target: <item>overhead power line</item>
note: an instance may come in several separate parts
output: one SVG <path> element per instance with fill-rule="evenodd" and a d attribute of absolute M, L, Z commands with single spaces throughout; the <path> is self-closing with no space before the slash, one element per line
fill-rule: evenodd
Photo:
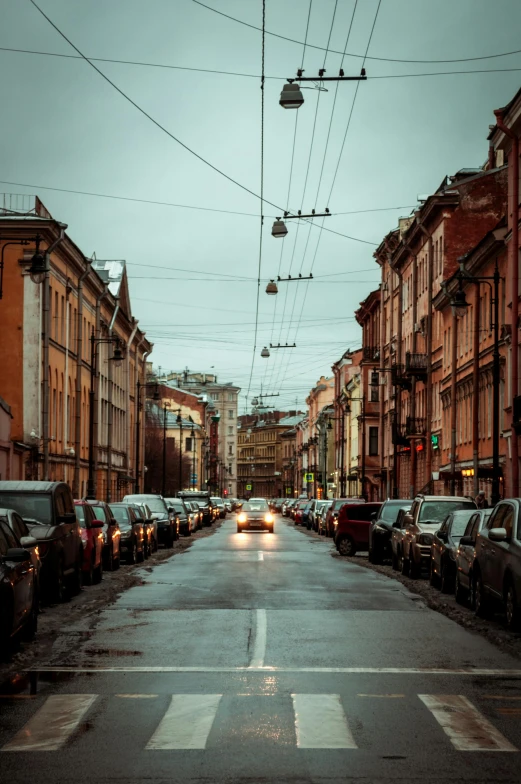
<path fill-rule="evenodd" d="M 266 199 L 253 191 L 220 169 L 179 139 L 137 103 L 105 74 L 79 50 L 79 48 L 68 38 L 39 6 L 34 0 L 28 0 L 49 23 L 64 40 L 110 85 L 127 101 L 145 117 L 174 141 L 184 148 L 188 152 L 217 173 L 243 190 L 258 199 L 281 211 L 283 208 Z M 340 235 L 349 239 L 376 246 L 378 244 L 345 235 Z M 324 229 L 336 234 L 341 234 L 329 229 Z"/>
<path fill-rule="evenodd" d="M 514 50 L 505 52 L 466 58 L 442 59 L 413 59 L 391 58 L 372 56 L 365 56 L 361 54 L 353 53 L 347 53 L 347 56 L 363 59 L 385 62 L 425 64 L 468 62 L 491 59 L 507 56 L 520 53 L 521 50 Z M 199 0 L 191 0 L 196 4 L 205 8 L 210 11 L 227 18 L 239 24 L 259 31 L 261 28 L 234 17 L 205 4 Z M 302 46 L 303 42 L 266 30 L 266 34 Z M 326 48 L 308 43 L 307 47 L 323 51 Z M 329 49 L 330 53 L 340 54 L 344 54 L 338 50 Z"/>
<path fill-rule="evenodd" d="M 208 69 L 144 61 L 133 61 L 114 58 L 103 58 L 87 56 L 89 61 L 133 66 L 147 68 L 173 70 L 248 78 L 259 79 L 261 75 L 241 72 Z M 458 75 L 507 72 L 519 72 L 521 68 L 501 68 L 497 69 L 471 69 L 467 70 L 424 73 L 400 74 L 367 75 L 367 80 L 384 79 L 393 79 L 451 75 Z M 15 53 L 66 59 L 85 60 L 83 56 L 37 50 L 29 50 L 11 47 L 0 47 L 0 51 Z M 287 81 L 287 77 L 266 75 L 264 79 L 269 80 Z M 516 54 L 517 52 L 505 53 L 508 54 Z"/>

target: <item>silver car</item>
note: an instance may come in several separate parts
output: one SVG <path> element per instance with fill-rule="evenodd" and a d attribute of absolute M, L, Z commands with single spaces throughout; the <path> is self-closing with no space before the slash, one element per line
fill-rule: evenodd
<path fill-rule="evenodd" d="M 472 609 L 474 609 L 474 596 L 472 588 L 473 579 L 472 572 L 475 556 L 476 541 L 478 533 L 480 532 L 491 513 L 492 509 L 482 509 L 476 511 L 469 520 L 459 544 L 456 554 L 456 572 L 455 593 L 456 601 L 462 604 L 468 601 Z"/>

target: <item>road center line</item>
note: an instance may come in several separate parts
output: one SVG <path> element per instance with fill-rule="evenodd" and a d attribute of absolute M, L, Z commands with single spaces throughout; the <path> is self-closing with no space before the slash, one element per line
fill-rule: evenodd
<path fill-rule="evenodd" d="M 263 668 L 266 649 L 267 633 L 267 617 L 265 609 L 256 609 L 256 621 L 254 647 L 249 668 Z"/>
<path fill-rule="evenodd" d="M 258 559 L 259 561 L 263 561 L 264 559 L 264 555 L 262 551 L 258 551 Z"/>

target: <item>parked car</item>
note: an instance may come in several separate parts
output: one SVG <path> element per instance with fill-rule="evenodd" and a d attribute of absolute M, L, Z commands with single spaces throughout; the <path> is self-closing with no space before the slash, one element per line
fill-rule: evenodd
<path fill-rule="evenodd" d="M 381 506 L 381 502 L 353 504 L 350 503 L 341 505 L 338 516 L 334 540 L 335 545 L 339 553 L 344 556 L 354 556 L 358 550 L 368 550 L 369 530 L 371 519 L 371 515 L 378 512 Z"/>
<path fill-rule="evenodd" d="M 475 502 L 465 497 L 449 496 L 441 496 L 418 494 L 412 503 L 410 512 L 405 515 L 405 532 L 402 539 L 402 573 L 414 579 L 420 576 L 422 567 L 430 567 L 431 547 L 434 534 L 448 515 L 452 512 L 463 509 L 476 510 Z"/>
<path fill-rule="evenodd" d="M 505 612 L 507 626 L 512 629 L 520 629 L 521 622 L 521 498 L 514 498 L 498 502 L 477 537 L 475 562 L 473 568 L 473 592 L 476 615 L 485 616 L 500 606 Z"/>
<path fill-rule="evenodd" d="M 368 558 L 371 563 L 380 564 L 385 559 L 392 557 L 392 549 L 391 542 L 393 526 L 397 519 L 399 511 L 402 509 L 406 511 L 410 510 L 410 501 L 403 499 L 389 499 L 383 503 L 378 512 L 373 514 L 369 531 Z"/>
<path fill-rule="evenodd" d="M 32 536 L 28 527 L 19 514 L 15 511 L 11 509 L 0 509 L 0 521 L 8 525 L 13 532 L 20 546 L 30 552 L 31 556 L 31 560 L 35 569 L 37 584 L 37 588 L 39 593 L 39 576 L 41 565 L 39 556 L 38 541 Z"/>
<path fill-rule="evenodd" d="M 226 517 L 226 508 L 223 499 L 219 497 L 211 497 L 212 504 L 218 511 L 218 517 L 225 519 Z"/>
<path fill-rule="evenodd" d="M 266 530 L 270 533 L 274 533 L 274 517 L 266 500 L 255 498 L 244 504 L 240 512 L 237 517 L 237 534 L 247 530 Z"/>
<path fill-rule="evenodd" d="M 157 523 L 157 533 L 158 543 L 163 545 L 167 548 L 173 547 L 173 543 L 179 537 L 179 530 L 174 510 L 169 510 L 162 495 L 152 494 L 133 494 L 124 496 L 123 502 L 142 504 L 146 504 L 149 508 L 153 517 Z"/>
<path fill-rule="evenodd" d="M 170 511 L 174 509 L 178 522 L 179 533 L 185 536 L 191 536 L 192 531 L 191 522 L 188 510 L 182 498 L 177 497 L 173 498 L 169 498 L 165 499 Z"/>
<path fill-rule="evenodd" d="M 88 585 L 101 582 L 103 574 L 103 535 L 101 530 L 104 523 L 95 516 L 92 506 L 86 501 L 78 500 L 74 502 L 76 515 L 78 521 L 81 529 L 81 536 L 83 548 L 83 560 L 82 567 L 83 581 Z"/>
<path fill-rule="evenodd" d="M 202 525 L 209 526 L 213 523 L 215 518 L 210 493 L 206 491 L 184 491 L 178 492 L 177 496 L 182 499 L 197 503 L 202 514 Z"/>
<path fill-rule="evenodd" d="M 22 547 L 20 541 L 9 526 L 4 522 L 0 520 L 0 652 L 3 656 L 8 648 L 10 640 L 20 632 L 25 640 L 33 640 L 37 630 L 39 603 L 37 576 L 31 553 L 28 549 Z"/>
<path fill-rule="evenodd" d="M 297 504 L 293 507 L 292 514 L 295 525 L 303 525 L 303 514 L 304 508 L 310 503 L 305 499 L 297 502 Z"/>
<path fill-rule="evenodd" d="M 302 510 L 302 517 L 301 524 L 309 530 L 311 529 L 310 511 L 312 506 L 313 500 L 309 500 L 305 505 Z"/>
<path fill-rule="evenodd" d="M 224 505 L 227 513 L 231 513 L 232 511 L 232 506 L 231 502 L 227 499 L 224 500 Z"/>
<path fill-rule="evenodd" d="M 150 523 L 155 523 L 157 528 L 157 522 L 151 517 L 151 513 L 147 506 L 144 504 L 133 503 L 127 502 L 127 505 L 133 509 L 136 515 L 138 522 L 142 523 L 143 527 L 143 554 L 145 561 L 150 556 L 153 550 L 152 533 L 152 529 Z"/>
<path fill-rule="evenodd" d="M 459 543 L 456 555 L 456 569 L 455 592 L 456 602 L 461 603 L 468 601 L 472 609 L 474 609 L 473 582 L 473 567 L 475 559 L 476 545 L 477 535 L 484 525 L 486 521 L 490 516 L 492 509 L 482 509 L 474 512 L 468 521 L 463 535 Z"/>
<path fill-rule="evenodd" d="M 319 535 L 326 535 L 326 519 L 327 513 L 331 505 L 331 501 L 329 500 L 319 501 L 319 505 L 315 513 L 316 523 L 316 530 Z"/>
<path fill-rule="evenodd" d="M 406 525 L 405 518 L 411 507 L 407 508 L 401 508 L 398 512 L 397 518 L 392 527 L 391 544 L 391 558 L 393 571 L 402 571 L 403 555 L 403 538 L 405 534 L 405 529 Z"/>
<path fill-rule="evenodd" d="M 326 514 L 326 536 L 331 537 L 335 537 L 336 525 L 340 508 L 345 504 L 357 504 L 357 505 L 365 503 L 364 499 L 352 498 L 338 498 L 333 500 Z"/>
<path fill-rule="evenodd" d="M 91 506 L 95 516 L 103 525 L 101 532 L 103 537 L 103 568 L 110 571 L 119 569 L 120 563 L 120 532 L 119 527 L 107 503 L 103 501 L 86 499 L 88 504 Z"/>
<path fill-rule="evenodd" d="M 114 503 L 110 505 L 111 511 L 118 523 L 121 535 L 120 542 L 120 548 L 121 556 L 125 558 L 128 563 L 133 564 L 144 561 L 145 536 L 144 533 L 144 524 L 142 520 L 131 505 L 127 503 Z"/>
<path fill-rule="evenodd" d="M 453 512 L 448 515 L 437 532 L 433 536 L 431 547 L 430 574 L 431 585 L 435 586 L 439 584 L 443 593 L 450 593 L 454 592 L 457 571 L 456 562 L 456 556 L 459 543 L 465 531 L 468 522 L 476 510 L 468 509 Z"/>
<path fill-rule="evenodd" d="M 202 527 L 202 516 L 197 503 L 193 501 L 184 500 L 185 506 L 187 510 L 189 517 L 190 521 L 191 529 L 194 532 L 198 530 Z"/>
<path fill-rule="evenodd" d="M 82 578 L 82 543 L 80 529 L 76 516 L 72 494 L 68 485 L 63 482 L 31 481 L 0 481 L 0 507 L 13 509 L 22 517 L 32 535 L 38 542 L 39 555 L 41 563 L 40 582 L 42 597 L 52 601 L 63 601 L 68 595 L 77 593 L 81 590 Z"/>
<path fill-rule="evenodd" d="M 148 556 L 149 555 L 158 550 L 158 542 L 157 521 L 153 515 L 148 505 L 143 503 L 138 505 L 145 523 L 145 538 L 147 545 Z"/>
<path fill-rule="evenodd" d="M 291 507 L 296 503 L 295 499 L 290 499 L 286 501 L 285 501 L 283 505 L 281 510 L 284 517 L 289 517 L 290 515 L 290 511 Z"/>
<path fill-rule="evenodd" d="M 324 501 L 317 499 L 312 499 L 310 503 L 310 507 L 308 513 L 308 520 L 310 529 L 317 530 L 316 525 L 316 512 L 320 504 Z"/>

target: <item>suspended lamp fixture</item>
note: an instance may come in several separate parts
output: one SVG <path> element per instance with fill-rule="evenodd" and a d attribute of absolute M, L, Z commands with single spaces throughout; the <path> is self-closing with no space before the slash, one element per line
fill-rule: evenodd
<path fill-rule="evenodd" d="M 297 83 L 292 83 L 288 82 L 283 87 L 280 97 L 279 104 L 286 109 L 298 109 L 304 103 L 304 99 L 300 87 Z"/>

